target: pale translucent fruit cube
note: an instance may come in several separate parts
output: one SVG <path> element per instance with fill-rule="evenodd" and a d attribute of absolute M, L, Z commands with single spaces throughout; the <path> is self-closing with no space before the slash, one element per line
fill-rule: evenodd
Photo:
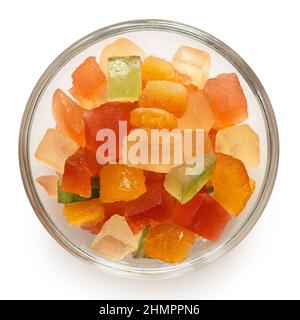
<path fill-rule="evenodd" d="M 102 51 L 100 59 L 100 66 L 102 71 L 107 74 L 108 66 L 108 60 L 110 57 L 123 56 L 139 56 L 142 60 L 144 57 L 144 51 L 138 46 L 135 43 L 128 39 L 124 38 L 120 38 L 105 47 Z"/>
<path fill-rule="evenodd" d="M 188 174 L 187 170 L 190 166 L 186 164 L 173 168 L 168 172 L 165 178 L 164 185 L 167 192 L 177 199 L 180 203 L 184 204 L 193 198 L 208 181 L 213 172 L 216 164 L 216 156 L 212 153 L 206 153 L 203 158 L 203 162 L 201 167 L 198 173 L 192 175 Z"/>
<path fill-rule="evenodd" d="M 139 100 L 140 107 L 144 107 L 159 108 L 163 109 L 173 114 L 177 117 L 182 117 L 187 107 L 187 91 L 184 85 L 177 83 L 168 81 L 160 80 L 156 81 L 148 81 Z"/>
<path fill-rule="evenodd" d="M 58 181 L 58 177 L 55 175 L 48 175 L 44 176 L 40 176 L 36 178 L 37 183 L 39 183 L 44 189 L 49 197 L 50 198 L 57 198 Z"/>
<path fill-rule="evenodd" d="M 216 137 L 216 152 L 220 152 L 224 154 L 230 155 L 235 158 L 239 159 L 243 162 L 247 169 L 251 169 L 259 167 L 260 162 L 260 153 L 259 138 L 258 136 L 249 125 L 245 124 L 244 125 L 234 126 L 223 129 L 218 131 Z"/>
<path fill-rule="evenodd" d="M 125 217 L 115 214 L 107 221 L 106 221 L 101 230 L 94 240 L 92 244 L 92 249 L 99 254 L 109 259 L 114 260 L 120 260 L 130 253 L 134 252 L 138 248 L 138 244 L 140 236 L 140 234 L 134 235 L 129 226 L 125 218 Z"/>
<path fill-rule="evenodd" d="M 66 161 L 68 157 L 75 153 L 78 148 L 78 145 L 70 139 L 64 135 L 59 130 L 50 128 L 46 132 L 35 153 L 35 158 L 60 173 L 64 173 L 64 166 Z"/>
<path fill-rule="evenodd" d="M 125 56 L 121 57 L 112 57 L 108 59 L 108 101 L 128 101 L 130 102 L 137 101 L 142 91 L 141 61 L 140 56 Z"/>
<path fill-rule="evenodd" d="M 196 87 L 192 85 L 187 87 L 187 92 L 188 102 L 187 109 L 182 117 L 178 119 L 178 128 L 185 129 L 197 129 L 201 128 L 208 132 L 213 126 L 215 121 L 214 116 L 210 107 L 208 99 L 204 91 L 200 90 Z"/>
<path fill-rule="evenodd" d="M 172 61 L 175 68 L 182 76 L 182 80 L 186 85 L 193 84 L 199 88 L 199 89 L 203 89 L 209 74 L 211 65 L 210 57 L 208 53 L 204 51 L 194 48 L 182 45 L 184 46 L 180 46 L 174 56 Z"/>

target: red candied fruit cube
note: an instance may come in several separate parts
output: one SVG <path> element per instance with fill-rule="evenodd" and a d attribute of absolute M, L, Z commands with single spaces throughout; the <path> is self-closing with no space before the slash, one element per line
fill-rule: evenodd
<path fill-rule="evenodd" d="M 191 231 L 208 240 L 216 242 L 219 240 L 220 236 L 226 225 L 230 219 L 230 216 L 225 209 L 218 204 L 215 200 L 206 193 L 199 193 L 195 196 L 190 201 L 183 205 L 177 202 L 175 207 L 173 213 L 172 221 L 176 224 Z"/>

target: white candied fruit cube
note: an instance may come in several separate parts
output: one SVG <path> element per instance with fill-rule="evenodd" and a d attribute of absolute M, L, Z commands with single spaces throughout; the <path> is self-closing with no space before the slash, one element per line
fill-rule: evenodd
<path fill-rule="evenodd" d="M 103 256 L 108 258 L 112 260 L 120 260 L 130 253 L 134 251 L 138 248 L 138 243 L 140 234 L 134 235 L 129 226 L 125 218 L 122 216 L 115 214 L 107 221 L 106 221 L 101 230 L 94 240 L 92 244 L 92 249 Z"/>
<path fill-rule="evenodd" d="M 200 89 L 203 89 L 208 77 L 210 70 L 211 64 L 210 57 L 208 53 L 199 49 L 194 48 L 182 45 L 178 49 L 174 56 L 172 61 L 173 65 L 177 71 L 181 74 L 183 83 L 187 85 L 192 84 L 196 86 Z"/>

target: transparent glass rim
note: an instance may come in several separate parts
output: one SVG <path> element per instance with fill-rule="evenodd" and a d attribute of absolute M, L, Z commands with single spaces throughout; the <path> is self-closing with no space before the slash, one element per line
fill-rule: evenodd
<path fill-rule="evenodd" d="M 42 224 L 54 239 L 71 254 L 103 271 L 116 275 L 134 278 L 168 278 L 177 276 L 189 271 L 202 267 L 220 258 L 236 246 L 251 230 L 261 215 L 270 197 L 275 182 L 279 157 L 279 141 L 277 125 L 271 103 L 263 86 L 253 71 L 239 55 L 223 42 L 209 34 L 192 26 L 172 21 L 151 19 L 149 20 L 140 20 L 128 21 L 108 26 L 98 30 L 84 37 L 73 44 L 58 56 L 45 71 L 36 84 L 26 105 L 21 125 L 19 139 L 19 162 L 23 184 L 32 207 Z M 31 171 L 29 152 L 31 124 L 36 109 L 45 89 L 61 68 L 73 57 L 86 48 L 103 39 L 129 32 L 146 30 L 157 31 L 168 31 L 192 38 L 212 48 L 229 61 L 241 74 L 258 100 L 263 114 L 267 132 L 267 166 L 261 190 L 251 215 L 235 235 L 221 247 L 208 254 L 182 264 L 166 266 L 159 268 L 146 268 L 126 266 L 110 261 L 98 258 L 84 251 L 75 245 L 57 228 L 48 215 L 36 191 L 33 177 Z"/>

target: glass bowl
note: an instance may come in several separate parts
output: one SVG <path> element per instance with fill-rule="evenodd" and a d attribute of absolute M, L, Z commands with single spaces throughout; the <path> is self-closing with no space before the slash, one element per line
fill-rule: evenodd
<path fill-rule="evenodd" d="M 187 25 L 171 21 L 155 20 L 137 20 L 112 25 L 93 32 L 72 45 L 57 57 L 50 65 L 38 81 L 30 97 L 25 110 L 20 130 L 19 151 L 19 157 L 21 172 L 25 189 L 32 206 L 41 222 L 54 239 L 73 255 L 95 266 L 99 269 L 113 274 L 135 278 L 170 278 L 206 265 L 222 256 L 233 248 L 245 237 L 255 224 L 262 213 L 271 193 L 275 180 L 278 163 L 279 149 L 278 133 L 275 119 L 270 101 L 262 85 L 254 73 L 238 54 L 221 41 L 203 31 Z M 49 199 L 42 188 L 36 185 L 35 178 L 41 175 L 54 173 L 34 159 L 34 153 L 46 129 L 55 125 L 51 112 L 51 102 L 54 91 L 58 88 L 67 91 L 71 86 L 71 73 L 85 58 L 92 55 L 98 58 L 103 47 L 120 36 L 129 38 L 142 47 L 147 55 L 156 55 L 170 60 L 178 47 L 183 44 L 205 50 L 210 54 L 212 61 L 211 77 L 219 73 L 237 72 L 248 102 L 249 112 L 249 117 L 247 121 L 260 136 L 261 164 L 258 169 L 250 171 L 250 176 L 256 180 L 256 190 L 241 215 L 230 222 L 222 234 L 221 240 L 217 243 L 206 241 L 197 240 L 187 260 L 180 264 L 173 265 L 150 259 L 139 259 L 127 258 L 123 261 L 111 261 L 96 255 L 89 249 L 93 236 L 80 229 L 69 226 L 64 219 L 61 206 L 54 199 Z"/>

